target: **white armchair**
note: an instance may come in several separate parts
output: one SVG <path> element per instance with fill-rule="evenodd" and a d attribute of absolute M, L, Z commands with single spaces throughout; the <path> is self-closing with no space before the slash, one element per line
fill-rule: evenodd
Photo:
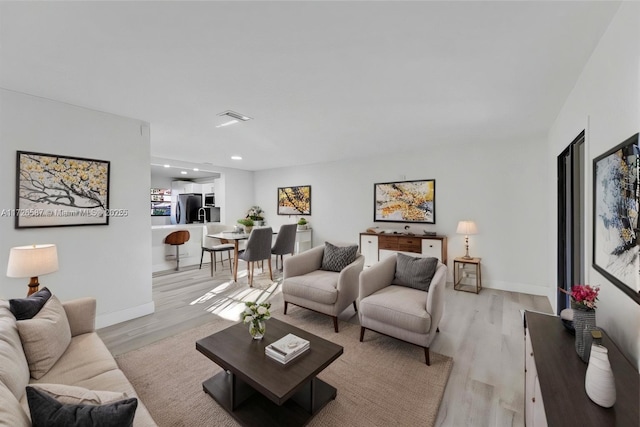
<path fill-rule="evenodd" d="M 396 275 L 397 255 L 382 260 L 361 273 L 359 279 L 359 318 L 361 326 L 360 343 L 364 338 L 365 329 L 374 331 L 423 347 L 425 355 L 426 364 L 430 366 L 429 351 L 430 345 L 439 331 L 438 327 L 444 311 L 444 291 L 446 283 L 447 267 L 438 261 L 436 269 L 427 292 L 410 287 L 392 284 Z"/>
<path fill-rule="evenodd" d="M 358 277 L 364 266 L 364 257 L 358 253 L 354 261 L 339 272 L 322 270 L 323 259 L 325 246 L 318 246 L 309 250 L 285 259 L 284 264 L 282 292 L 284 297 L 284 314 L 286 315 L 289 303 L 331 316 L 333 320 L 335 333 L 338 333 L 338 316 L 352 303 L 357 312 L 356 301 L 358 294 Z"/>

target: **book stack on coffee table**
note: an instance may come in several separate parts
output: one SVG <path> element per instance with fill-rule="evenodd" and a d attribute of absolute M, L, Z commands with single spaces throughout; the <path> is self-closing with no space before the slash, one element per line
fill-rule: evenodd
<path fill-rule="evenodd" d="M 288 334 L 277 341 L 265 347 L 265 354 L 272 359 L 284 364 L 289 362 L 305 352 L 311 347 L 309 341 L 292 334 Z"/>

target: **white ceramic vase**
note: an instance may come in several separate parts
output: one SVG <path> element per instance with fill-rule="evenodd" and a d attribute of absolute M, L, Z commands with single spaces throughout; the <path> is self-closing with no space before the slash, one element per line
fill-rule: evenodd
<path fill-rule="evenodd" d="M 599 345 L 593 344 L 591 348 L 591 352 L 585 378 L 585 385 L 586 393 L 593 402 L 603 407 L 608 408 L 613 406 L 616 400 L 616 393 L 615 382 L 608 356 L 608 349 Z"/>

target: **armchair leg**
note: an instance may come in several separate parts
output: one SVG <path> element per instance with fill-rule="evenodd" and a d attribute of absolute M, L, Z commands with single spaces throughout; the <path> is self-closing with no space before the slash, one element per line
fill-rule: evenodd
<path fill-rule="evenodd" d="M 337 316 L 332 316 L 334 325 L 334 329 L 337 334 L 339 332 L 338 327 L 338 320 Z"/>
<path fill-rule="evenodd" d="M 365 332 L 365 328 L 361 326 L 360 334 L 360 338 L 359 341 L 362 342 L 363 342 L 363 340 Z"/>
<path fill-rule="evenodd" d="M 268 261 L 268 266 L 269 270 L 270 280 L 273 281 L 272 269 L 271 258 L 269 258 Z"/>
<path fill-rule="evenodd" d="M 437 327 L 436 332 L 439 333 L 440 332 L 439 327 Z"/>
<path fill-rule="evenodd" d="M 353 305 L 355 312 L 359 311 L 357 309 L 356 301 L 353 301 Z"/>
<path fill-rule="evenodd" d="M 427 347 L 424 348 L 425 356 L 426 365 L 430 366 L 429 348 Z"/>
<path fill-rule="evenodd" d="M 204 251 L 204 247 L 201 251 L 201 257 L 199 269 L 203 268 L 202 267 L 203 259 Z"/>
<path fill-rule="evenodd" d="M 215 252 L 210 252 L 211 272 L 211 274 L 212 278 L 214 275 L 215 265 L 217 260 L 216 259 Z"/>
<path fill-rule="evenodd" d="M 286 300 L 284 303 L 284 315 L 288 314 L 287 313 L 288 303 Z"/>
<path fill-rule="evenodd" d="M 254 262 L 250 262 L 249 271 L 249 284 L 251 288 L 253 283 L 254 267 Z"/>

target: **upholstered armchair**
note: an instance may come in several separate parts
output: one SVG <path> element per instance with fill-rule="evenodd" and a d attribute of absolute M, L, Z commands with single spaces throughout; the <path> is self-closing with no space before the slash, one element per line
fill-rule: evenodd
<path fill-rule="evenodd" d="M 403 254 L 386 258 L 363 271 L 359 277 L 359 318 L 361 326 L 360 341 L 364 340 L 364 334 L 367 329 L 423 347 L 426 364 L 430 366 L 429 347 L 436 335 L 444 309 L 444 294 L 447 272 L 447 267 L 434 258 L 413 258 Z M 425 264 L 431 262 L 425 271 Z M 432 274 L 430 282 L 426 277 Z M 428 291 L 422 290 L 428 285 Z"/>
<path fill-rule="evenodd" d="M 344 246 L 334 246 L 328 243 L 323 246 L 318 246 L 284 260 L 282 292 L 284 297 L 284 314 L 286 315 L 289 303 L 330 316 L 333 320 L 335 333 L 338 332 L 338 317 L 351 303 L 357 311 L 356 302 L 358 295 L 358 277 L 364 267 L 364 257 L 357 252 L 357 245 L 348 247 Z M 350 252 L 349 257 L 333 256 L 339 252 Z"/>

